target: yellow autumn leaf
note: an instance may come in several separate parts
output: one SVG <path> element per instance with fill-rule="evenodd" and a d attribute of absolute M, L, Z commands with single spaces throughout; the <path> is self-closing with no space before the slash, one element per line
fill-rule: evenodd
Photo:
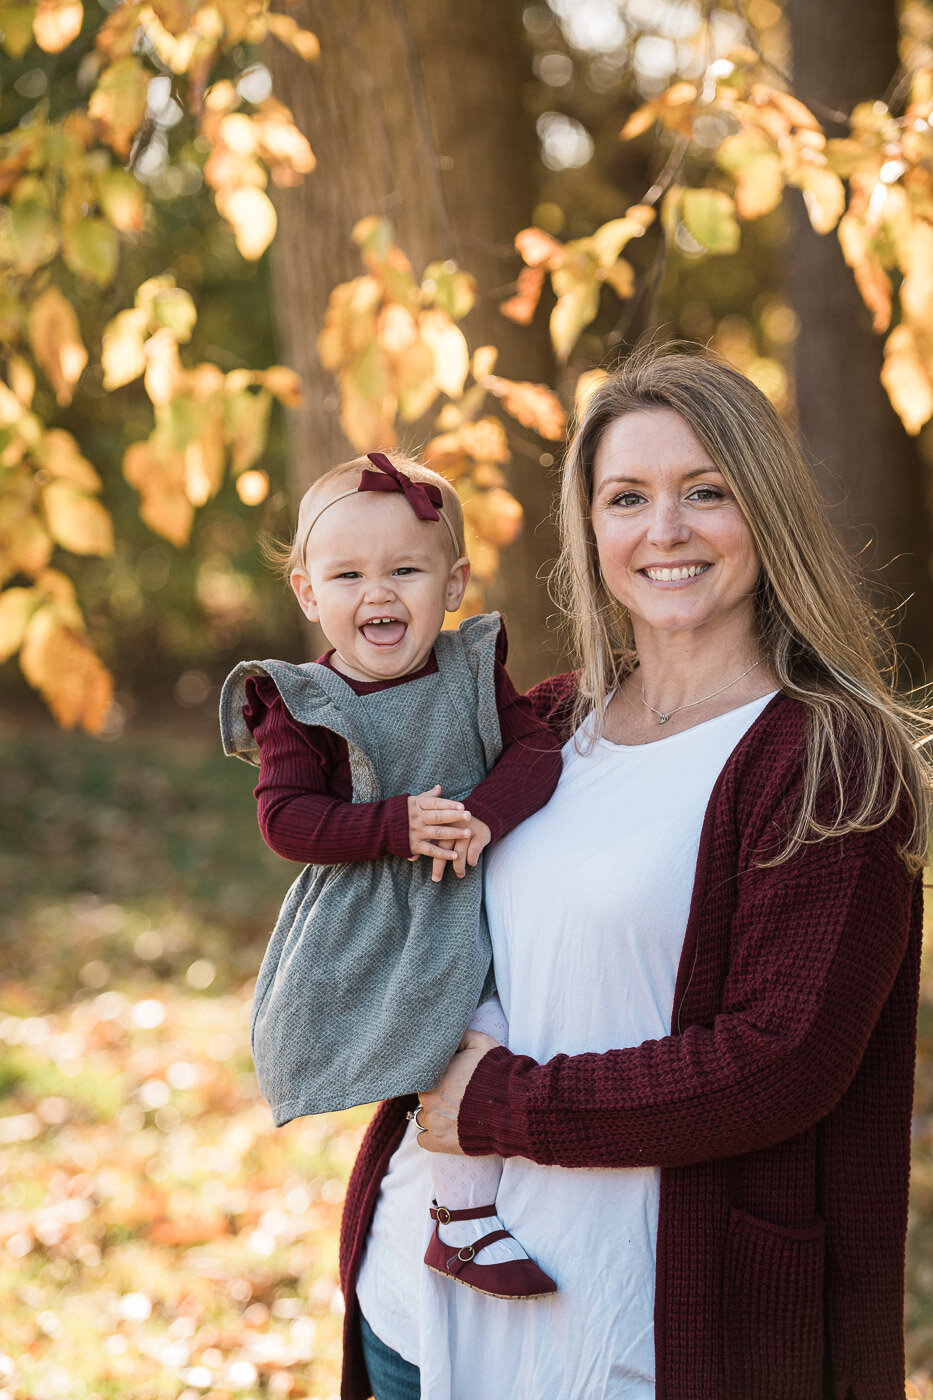
<path fill-rule="evenodd" d="M 420 336 L 432 352 L 434 360 L 434 378 L 438 387 L 450 397 L 455 399 L 461 396 L 470 365 L 470 355 L 466 340 L 459 328 L 451 320 L 447 313 L 439 308 L 432 308 L 422 313 L 419 320 Z"/>
<path fill-rule="evenodd" d="M 0 592 L 0 662 L 4 662 L 16 652 L 21 646 L 29 619 L 42 598 L 37 589 L 18 586 L 12 586 Z"/>
<path fill-rule="evenodd" d="M 858 219 L 852 214 L 845 214 L 839 221 L 837 233 L 846 262 L 852 269 L 858 289 L 866 305 L 873 314 L 873 328 L 876 333 L 884 332 L 890 324 L 892 309 L 892 288 L 891 281 L 880 261 L 871 249 L 863 227 Z"/>
<path fill-rule="evenodd" d="M 512 543 L 522 528 L 523 512 L 520 503 L 504 488 L 493 488 L 468 496 L 462 503 L 465 518 L 483 541 L 498 548 L 504 547 Z"/>
<path fill-rule="evenodd" d="M 145 227 L 147 198 L 145 188 L 131 172 L 117 167 L 110 169 L 100 177 L 98 188 L 98 199 L 103 213 L 112 226 L 123 233 L 141 233 Z"/>
<path fill-rule="evenodd" d="M 62 242 L 62 252 L 67 266 L 77 275 L 88 279 L 102 286 L 108 286 L 113 280 L 116 273 L 119 254 L 119 239 L 115 229 L 107 220 L 96 218 L 84 218 L 65 231 Z"/>
<path fill-rule="evenodd" d="M 257 461 L 266 444 L 271 404 L 271 395 L 267 389 L 257 393 L 246 390 L 241 392 L 227 395 L 225 401 L 225 434 L 230 449 L 232 470 L 236 473 L 243 473 Z"/>
<path fill-rule="evenodd" d="M 717 163 L 732 176 L 736 183 L 735 201 L 737 212 L 742 219 L 754 220 L 770 212 L 779 205 L 783 194 L 784 177 L 777 146 L 759 129 L 739 132 L 726 138 L 716 151 Z"/>
<path fill-rule="evenodd" d="M 629 299 L 634 295 L 635 287 L 635 272 L 633 267 L 626 259 L 620 258 L 616 263 L 605 271 L 602 278 L 615 292 L 622 299 Z"/>
<path fill-rule="evenodd" d="M 8 54 L 15 60 L 21 59 L 33 42 L 33 20 L 35 9 L 34 4 L 4 3 L 2 13 L 2 25 L 0 25 L 0 41 Z"/>
<path fill-rule="evenodd" d="M 81 455 L 77 442 L 69 432 L 61 429 L 50 429 L 43 433 L 40 445 L 36 454 L 44 469 L 49 475 L 59 481 L 65 482 L 85 493 L 92 493 L 101 489 L 101 479 L 92 465 Z"/>
<path fill-rule="evenodd" d="M 523 267 L 518 274 L 515 294 L 499 306 L 500 313 L 519 325 L 528 325 L 532 320 L 539 301 L 546 273 L 546 268 L 543 264 L 537 267 Z"/>
<path fill-rule="evenodd" d="M 150 301 L 150 315 L 154 326 L 167 328 L 177 341 L 184 343 L 190 339 L 197 321 L 197 310 L 193 299 L 189 293 L 181 288 L 172 285 L 159 288 Z"/>
<path fill-rule="evenodd" d="M 189 539 L 195 511 L 185 489 L 185 466 L 183 453 L 151 438 L 144 442 L 132 444 L 124 454 L 123 471 L 126 479 L 141 495 L 140 517 L 151 529 L 181 548 Z"/>
<path fill-rule="evenodd" d="M 198 431 L 187 443 L 183 450 L 185 471 L 185 491 L 194 506 L 202 506 L 216 493 L 222 482 L 225 464 L 224 425 L 222 404 L 210 404 L 204 413 Z"/>
<path fill-rule="evenodd" d="M 59 53 L 80 34 L 84 12 L 81 0 L 40 0 L 36 6 L 33 21 L 33 30 L 37 45 L 47 53 Z"/>
<path fill-rule="evenodd" d="M 607 270 L 615 263 L 621 251 L 628 242 L 643 235 L 647 226 L 643 218 L 624 217 L 610 221 L 596 229 L 587 241 L 591 247 L 600 268 Z"/>
<path fill-rule="evenodd" d="M 88 355 L 82 339 L 77 316 L 72 305 L 55 286 L 49 286 L 37 299 L 30 312 L 28 322 L 29 340 L 36 359 L 52 386 L 59 404 L 66 405 L 71 402 L 73 391 L 88 361 Z"/>
<path fill-rule="evenodd" d="M 468 314 L 476 303 L 476 279 L 471 275 L 461 270 L 453 262 L 434 262 L 425 269 L 421 288 L 427 290 L 434 305 L 445 311 L 453 320 L 458 321 Z"/>
<path fill-rule="evenodd" d="M 591 283 L 583 281 L 560 296 L 552 311 L 549 324 L 551 340 L 558 360 L 565 363 L 583 330 L 592 322 L 598 312 L 599 287 L 594 279 Z"/>
<path fill-rule="evenodd" d="M 933 328 L 933 228 L 924 221 L 917 219 L 911 222 L 909 232 L 903 242 L 903 257 L 902 266 L 905 275 L 900 288 L 900 299 L 906 319 L 916 325 L 925 325 Z"/>
<path fill-rule="evenodd" d="M 561 259 L 564 253 L 564 245 L 542 230 L 532 226 L 521 231 L 515 236 L 514 245 L 527 265 L 533 268 L 553 265 Z"/>
<path fill-rule="evenodd" d="M 12 206 L 6 230 L 9 250 L 18 271 L 25 275 L 30 275 L 55 257 L 60 245 L 59 228 L 54 217 L 46 204 L 33 197 L 19 198 Z"/>
<path fill-rule="evenodd" d="M 524 426 L 531 428 L 541 436 L 552 441 L 559 441 L 563 438 L 566 427 L 566 415 L 556 395 L 544 385 L 528 382 L 513 381 L 493 376 L 487 381 L 487 387 L 501 402 L 506 411 Z"/>
<path fill-rule="evenodd" d="M 436 364 L 434 351 L 423 338 L 416 337 L 395 360 L 399 414 L 405 422 L 414 422 L 425 413 L 437 397 L 439 386 L 436 380 Z"/>
<path fill-rule="evenodd" d="M 682 202 L 682 216 L 684 224 L 691 235 L 712 254 L 727 254 L 735 252 L 739 246 L 741 234 L 735 215 L 735 205 L 733 199 L 723 191 L 705 188 L 688 188 L 683 191 Z"/>
<path fill-rule="evenodd" d="M 148 98 L 149 71 L 136 56 L 127 56 L 104 68 L 88 103 L 88 111 L 103 141 L 124 158 L 129 155 L 133 140 L 145 116 Z"/>
<path fill-rule="evenodd" d="M 260 258 L 273 239 L 277 226 L 277 217 L 271 201 L 264 191 L 254 186 L 242 186 L 231 191 L 217 192 L 216 201 L 219 212 L 231 225 L 238 250 L 245 259 L 254 261 Z"/>
<path fill-rule="evenodd" d="M 321 45 L 313 33 L 300 27 L 292 16 L 272 11 L 267 9 L 264 14 L 264 21 L 266 30 L 308 62 L 318 59 Z"/>
<path fill-rule="evenodd" d="M 409 309 L 396 303 L 390 303 L 380 311 L 377 320 L 376 334 L 380 343 L 390 356 L 394 358 L 404 353 L 419 337 L 418 323 Z"/>
<path fill-rule="evenodd" d="M 7 374 L 9 382 L 9 386 L 22 408 L 28 408 L 32 401 L 35 390 L 35 377 L 31 368 L 23 357 L 15 354 L 10 356 L 7 366 Z"/>
<path fill-rule="evenodd" d="M 394 376 L 389 358 L 383 348 L 374 341 L 360 350 L 339 375 L 341 426 L 349 441 L 360 450 L 371 449 L 374 443 L 386 448 L 394 447 L 397 441 L 394 425 L 397 403 Z"/>
<path fill-rule="evenodd" d="M 274 397 L 286 407 L 297 408 L 303 405 L 302 383 L 300 375 L 289 367 L 276 365 L 260 372 L 260 380 Z"/>
<path fill-rule="evenodd" d="M 177 340 L 170 329 L 163 327 L 156 331 L 145 343 L 143 350 L 146 366 L 144 382 L 147 394 L 154 405 L 158 408 L 168 404 L 178 391 L 184 374 L 179 360 Z"/>
<path fill-rule="evenodd" d="M 113 521 L 109 513 L 99 501 L 77 489 L 68 481 L 54 480 L 43 488 L 42 496 L 44 509 L 50 535 L 56 543 L 73 553 L 83 555 L 110 556 L 114 551 Z"/>
<path fill-rule="evenodd" d="M 60 620 L 53 606 L 46 606 L 38 610 L 29 620 L 20 652 L 20 663 L 27 681 L 40 692 L 56 719 L 66 729 L 79 725 L 90 734 L 97 732 L 104 726 L 113 698 L 113 685 L 111 676 L 86 639 Z"/>
<path fill-rule="evenodd" d="M 916 435 L 933 415 L 933 385 L 925 369 L 910 327 L 903 324 L 896 327 L 888 337 L 884 349 L 884 361 L 881 373 L 881 379 L 892 405 L 909 434 Z"/>
<path fill-rule="evenodd" d="M 808 216 L 815 231 L 821 234 L 827 233 L 836 227 L 846 207 L 846 188 L 837 174 L 827 166 L 800 162 L 791 182 L 801 189 Z"/>
<path fill-rule="evenodd" d="M 104 388 L 109 391 L 131 382 L 146 371 L 146 358 L 143 350 L 149 316 L 145 309 L 135 307 L 118 313 L 103 330 L 101 357 Z"/>
<path fill-rule="evenodd" d="M 472 361 L 471 371 L 474 379 L 478 382 L 482 381 L 493 372 L 498 356 L 498 351 L 495 346 L 487 345 L 478 348 L 474 353 Z"/>

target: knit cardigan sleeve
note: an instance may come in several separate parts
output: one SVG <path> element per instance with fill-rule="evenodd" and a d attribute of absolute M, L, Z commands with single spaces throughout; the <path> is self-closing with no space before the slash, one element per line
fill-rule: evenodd
<path fill-rule="evenodd" d="M 798 741 L 776 762 L 782 744 L 757 754 L 755 763 L 727 765 L 710 805 L 700 848 L 706 877 L 695 893 L 686 940 L 723 934 L 728 948 L 717 1012 L 678 1031 L 677 1004 L 670 1036 L 604 1053 L 558 1055 L 543 1065 L 499 1047 L 482 1058 L 467 1086 L 457 1121 L 461 1147 L 469 1154 L 525 1157 L 541 1164 L 585 1167 L 684 1166 L 767 1147 L 814 1125 L 836 1105 L 854 1076 L 905 954 L 915 885 L 896 851 L 897 824 L 804 847 L 782 865 L 762 870 L 760 860 L 774 854 L 775 836 L 800 798 L 803 744 Z M 718 859 L 715 834 L 724 830 L 741 854 L 738 881 Z M 707 909 L 732 885 L 732 905 L 718 930 Z"/>

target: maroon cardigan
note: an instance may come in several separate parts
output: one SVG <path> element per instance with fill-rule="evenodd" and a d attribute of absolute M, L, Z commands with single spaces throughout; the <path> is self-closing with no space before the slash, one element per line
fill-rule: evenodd
<path fill-rule="evenodd" d="M 778 695 L 740 741 L 714 787 L 702 831 L 694 890 L 676 986 L 670 1036 L 613 1052 L 557 1056 L 543 1065 L 499 1047 L 482 1058 L 467 1087 L 457 1122 L 461 1143 L 469 1154 L 498 1153 L 566 1167 L 661 1167 L 655 1318 L 657 1400 L 902 1400 L 904 1391 L 903 1306 L 910 1131 L 921 935 L 921 886 L 895 853 L 900 824 L 807 846 L 777 868 L 761 869 L 799 805 L 806 746 L 806 710 Z M 347 1304 L 343 1400 L 370 1395 L 359 1340 L 355 1281 L 382 1175 L 404 1129 L 407 1098 L 382 1104 L 367 1133 L 349 1184 L 341 1240 L 341 1276 Z M 531 693 L 560 736 L 568 734 L 574 679 L 560 676 Z"/>

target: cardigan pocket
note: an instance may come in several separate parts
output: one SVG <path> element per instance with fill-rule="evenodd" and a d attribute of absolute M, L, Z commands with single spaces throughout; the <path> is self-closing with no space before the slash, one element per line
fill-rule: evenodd
<path fill-rule="evenodd" d="M 821 1400 L 824 1358 L 823 1333 L 824 1222 L 819 1218 L 813 1226 L 797 1229 L 774 1225 L 737 1209 L 731 1209 L 726 1248 L 724 1290 L 725 1370 L 729 1400 Z"/>

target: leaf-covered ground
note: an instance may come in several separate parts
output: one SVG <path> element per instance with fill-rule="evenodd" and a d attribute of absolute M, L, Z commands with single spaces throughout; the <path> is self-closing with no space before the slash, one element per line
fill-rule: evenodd
<path fill-rule="evenodd" d="M 44 730 L 27 734 L 0 729 L 0 1093 L 0 1400 L 248 1400 L 252 1397 L 337 1397 L 342 1303 L 336 1283 L 336 1241 L 343 1190 L 369 1111 L 304 1119 L 277 1131 L 255 1085 L 248 1050 L 248 1002 L 266 931 L 294 869 L 264 851 L 256 831 L 249 769 L 218 756 L 211 736 L 163 731 L 107 744 Z M 909 1395 L 933 1397 L 933 973 L 928 972 L 922 1014 L 908 1283 Z"/>

